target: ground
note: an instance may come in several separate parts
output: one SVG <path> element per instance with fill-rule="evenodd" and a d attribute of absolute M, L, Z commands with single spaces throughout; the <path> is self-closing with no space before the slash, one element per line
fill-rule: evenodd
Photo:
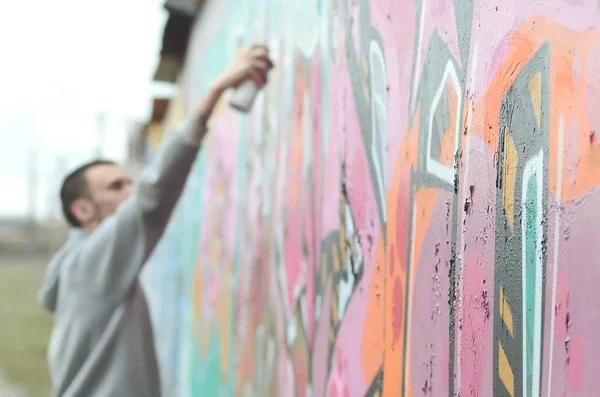
<path fill-rule="evenodd" d="M 16 385 L 12 384 L 6 377 L 3 373 L 0 373 L 0 395 L 3 397 L 27 397 L 28 393 L 23 387 Z"/>
<path fill-rule="evenodd" d="M 4 257 L 0 256 L 0 396 L 5 397 L 47 397 L 50 393 L 50 384 L 46 359 L 46 347 L 52 324 L 52 318 L 48 313 L 44 312 L 37 302 L 37 291 L 40 285 L 46 263 L 45 258 Z"/>

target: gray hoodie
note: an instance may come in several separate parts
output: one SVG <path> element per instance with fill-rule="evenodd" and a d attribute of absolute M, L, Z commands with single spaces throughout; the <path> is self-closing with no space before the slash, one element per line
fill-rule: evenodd
<path fill-rule="evenodd" d="M 161 395 L 161 389 L 151 323 L 144 293 L 138 278 L 145 262 L 162 235 L 185 184 L 189 172 L 197 155 L 204 129 L 188 121 L 169 134 L 155 166 L 144 170 L 140 178 L 136 194 L 123 204 L 115 214 L 105 219 L 92 234 L 75 228 L 66 243 L 50 262 L 39 296 L 41 304 L 54 314 L 55 325 L 47 348 L 54 397 L 157 397 Z"/>

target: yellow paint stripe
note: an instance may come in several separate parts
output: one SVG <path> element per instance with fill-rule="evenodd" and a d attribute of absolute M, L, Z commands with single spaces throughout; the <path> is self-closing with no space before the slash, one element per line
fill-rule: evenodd
<path fill-rule="evenodd" d="M 338 249 L 337 251 L 336 247 L 332 247 L 333 265 L 333 272 L 336 273 L 340 270 L 340 262 L 338 254 Z"/>
<path fill-rule="evenodd" d="M 370 95 L 369 88 L 365 82 L 363 85 L 363 92 L 366 102 L 370 103 Z"/>
<path fill-rule="evenodd" d="M 499 342 L 499 349 L 498 363 L 499 367 L 499 376 L 502 382 L 506 388 L 510 396 L 514 397 L 514 377 L 513 372 L 510 366 L 506 355 L 501 343 Z"/>
<path fill-rule="evenodd" d="M 528 83 L 530 93 L 535 117 L 538 127 L 540 127 L 541 119 L 541 97 L 542 79 L 541 72 L 537 72 L 530 80 Z"/>
<path fill-rule="evenodd" d="M 327 279 L 328 268 L 327 257 L 324 251 L 321 255 L 321 286 L 325 286 Z"/>
<path fill-rule="evenodd" d="M 513 232 L 514 228 L 514 206 L 515 188 L 517 169 L 519 157 L 517 149 L 508 127 L 505 127 L 504 162 L 504 167 L 503 172 L 504 176 L 503 191 L 503 206 L 505 210 L 509 227 Z"/>
<path fill-rule="evenodd" d="M 345 215 L 342 214 L 340 217 L 339 241 L 339 246 L 342 251 L 344 251 L 346 246 L 345 225 Z M 340 212 L 343 211 L 342 209 Z"/>
<path fill-rule="evenodd" d="M 334 291 L 333 293 L 332 291 L 331 310 L 331 316 L 333 324 L 337 325 L 339 323 L 338 310 L 338 299 Z"/>
<path fill-rule="evenodd" d="M 514 337 L 513 318 L 512 313 L 507 301 L 504 293 L 503 286 L 500 286 L 500 313 L 505 325 L 512 337 Z"/>

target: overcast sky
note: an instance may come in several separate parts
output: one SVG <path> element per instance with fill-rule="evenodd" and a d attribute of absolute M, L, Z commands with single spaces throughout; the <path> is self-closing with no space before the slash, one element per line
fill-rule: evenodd
<path fill-rule="evenodd" d="M 28 153 L 37 151 L 39 183 L 37 211 L 38 217 L 46 214 L 56 194 L 53 190 L 66 170 L 92 157 L 97 140 L 97 120 L 100 113 L 106 113 L 106 137 L 104 149 L 105 156 L 118 160 L 124 159 L 126 131 L 131 122 L 145 120 L 149 115 L 153 87 L 151 79 L 157 63 L 166 13 L 162 7 L 164 0 L 112 0 L 92 1 L 70 0 L 0 0 L 0 216 L 12 215 L 16 216 L 28 214 Z M 61 156 L 64 164 L 59 166 Z"/>

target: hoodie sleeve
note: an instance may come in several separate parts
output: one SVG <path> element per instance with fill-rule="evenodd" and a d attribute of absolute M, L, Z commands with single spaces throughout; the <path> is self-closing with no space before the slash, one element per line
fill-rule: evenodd
<path fill-rule="evenodd" d="M 143 266 L 162 235 L 169 221 L 172 212 L 177 203 L 197 154 L 206 128 L 187 121 L 168 134 L 155 164 L 142 171 L 136 193 L 120 207 L 115 214 L 105 219 L 100 225 L 85 241 L 76 254 L 77 269 L 82 272 L 78 278 L 85 280 L 85 286 L 92 292 L 100 295 L 115 294 L 120 297 L 127 292 L 136 280 Z"/>

